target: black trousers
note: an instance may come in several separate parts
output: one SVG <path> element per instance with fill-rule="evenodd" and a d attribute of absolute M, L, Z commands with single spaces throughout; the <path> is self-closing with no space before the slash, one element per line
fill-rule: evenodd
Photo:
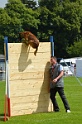
<path fill-rule="evenodd" d="M 64 93 L 64 88 L 62 87 L 56 87 L 52 89 L 50 89 L 50 98 L 52 102 L 54 111 L 59 111 L 59 107 L 56 100 L 56 93 L 58 92 L 61 98 L 63 103 L 66 110 L 66 111 L 69 110 L 70 110 L 70 108 L 68 102 Z"/>

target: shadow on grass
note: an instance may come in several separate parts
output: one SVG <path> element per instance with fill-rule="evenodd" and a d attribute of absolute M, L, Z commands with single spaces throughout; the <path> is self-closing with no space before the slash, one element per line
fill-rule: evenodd
<path fill-rule="evenodd" d="M 4 121 L 4 114 L 0 114 L 0 121 Z"/>

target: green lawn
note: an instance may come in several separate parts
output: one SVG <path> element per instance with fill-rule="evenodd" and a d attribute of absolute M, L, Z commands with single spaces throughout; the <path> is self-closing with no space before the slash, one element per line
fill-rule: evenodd
<path fill-rule="evenodd" d="M 23 124 L 21 123 L 26 124 L 43 124 L 41 123 L 46 124 L 82 124 L 82 86 L 80 86 L 80 85 L 76 79 L 77 78 L 70 76 L 72 77 L 64 77 L 65 85 L 65 92 L 66 96 L 71 108 L 71 113 L 66 113 L 61 100 L 58 94 L 57 95 L 57 100 L 59 104 L 60 108 L 60 112 L 56 113 L 55 112 L 47 113 L 40 113 L 28 115 L 24 115 L 20 116 L 10 117 L 9 121 L 6 121 L 5 123 L 10 124 Z M 5 94 L 4 96 L 5 92 L 5 82 L 0 82 L 0 114 L 1 116 L 4 112 L 4 100 Z M 0 124 L 4 123 L 3 121 L 0 121 Z M 82 78 L 80 78 L 79 79 L 82 83 Z"/>

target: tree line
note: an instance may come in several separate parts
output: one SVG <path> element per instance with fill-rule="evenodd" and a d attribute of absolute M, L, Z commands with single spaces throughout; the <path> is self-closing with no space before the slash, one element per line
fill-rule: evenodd
<path fill-rule="evenodd" d="M 49 41 L 50 36 L 52 35 L 54 36 L 55 50 L 55 55 L 60 58 L 66 58 L 73 57 L 82 56 L 82 1 L 80 0 L 38 0 L 38 6 L 35 0 L 8 0 L 8 1 L 5 7 L 4 8 L 0 8 L 0 53 L 4 53 L 3 47 L 4 45 L 4 36 L 8 36 L 8 41 L 11 42 L 19 42 L 19 37 L 18 39 L 19 33 L 19 32 L 27 30 L 31 31 L 32 33 L 36 35 L 41 42 L 48 41 Z"/>

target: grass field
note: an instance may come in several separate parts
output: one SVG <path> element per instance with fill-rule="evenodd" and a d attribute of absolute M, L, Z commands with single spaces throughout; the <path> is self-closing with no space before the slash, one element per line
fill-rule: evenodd
<path fill-rule="evenodd" d="M 26 124 L 43 124 L 41 123 L 46 124 L 82 124 L 82 86 L 80 86 L 80 85 L 76 79 L 77 78 L 70 76 L 72 77 L 64 77 L 65 91 L 66 96 L 71 108 L 71 113 L 66 113 L 61 100 L 58 94 L 57 95 L 57 100 L 60 107 L 60 112 L 56 113 L 55 112 L 45 113 L 40 113 L 28 115 L 24 115 L 20 116 L 10 117 L 9 121 L 7 121 L 5 122 L 0 120 L 0 124 L 6 123 L 7 124 L 23 124 L 21 123 Z M 5 92 L 5 82 L 1 82 L 0 80 L 0 115 L 3 115 L 4 113 L 4 102 L 5 94 L 4 96 Z M 79 79 L 82 83 L 82 78 L 80 78 Z"/>

